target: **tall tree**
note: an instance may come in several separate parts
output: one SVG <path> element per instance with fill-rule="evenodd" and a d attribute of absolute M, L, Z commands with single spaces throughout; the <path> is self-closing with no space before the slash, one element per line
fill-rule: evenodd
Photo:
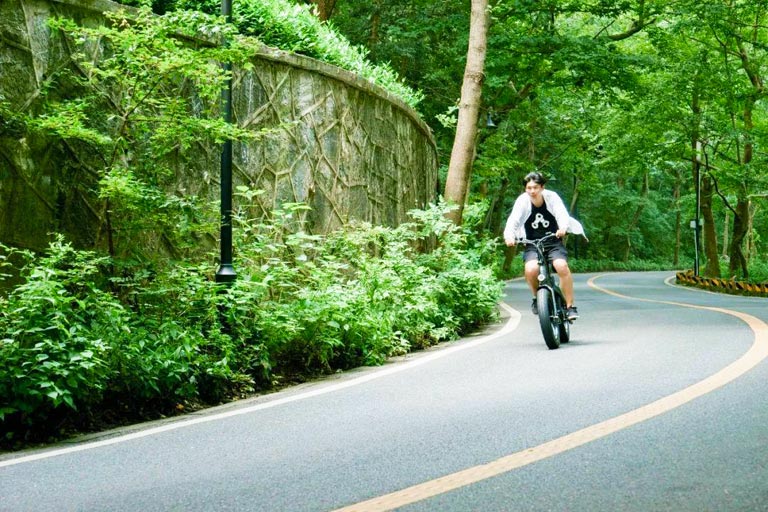
<path fill-rule="evenodd" d="M 470 21 L 469 42 L 455 137 L 449 165 L 444 194 L 446 201 L 456 204 L 457 208 L 449 214 L 449 218 L 457 225 L 461 224 L 464 204 L 468 190 L 476 148 L 477 129 L 483 83 L 485 78 L 484 71 L 489 21 L 488 0 L 472 0 Z"/>
<path fill-rule="evenodd" d="M 702 111 L 701 98 L 703 85 L 702 70 L 703 65 L 706 60 L 706 54 L 702 51 L 696 60 L 701 66 L 697 67 L 693 77 L 691 107 L 693 117 L 691 135 L 691 144 L 693 179 L 698 194 L 696 207 L 700 210 L 696 214 L 697 220 L 700 212 L 703 220 L 704 248 L 706 262 L 704 276 L 717 278 L 721 277 L 713 208 L 713 178 L 707 171 L 706 161 L 702 167 L 702 161 L 706 159 L 706 155 L 702 139 Z M 702 227 L 696 226 L 696 236 L 698 237 Z"/>
<path fill-rule="evenodd" d="M 766 95 L 763 81 L 760 71 L 761 66 L 753 61 L 751 56 L 744 43 L 740 38 L 736 38 L 736 46 L 741 64 L 749 79 L 751 87 L 745 98 L 742 116 L 743 127 L 745 136 L 743 154 L 741 163 L 747 170 L 752 163 L 754 152 L 754 121 L 753 117 L 756 103 Z M 749 232 L 750 221 L 750 201 L 747 179 L 747 173 L 738 185 L 733 231 L 733 236 L 730 251 L 730 260 L 729 271 L 731 275 L 736 275 L 740 271 L 744 278 L 749 278 L 749 272 L 743 246 Z M 760 19 L 756 17 L 754 28 L 755 37 L 757 36 Z M 749 43 L 757 45 L 758 40 L 752 39 Z"/>
<path fill-rule="evenodd" d="M 734 215 L 729 255 L 729 274 L 733 277 L 749 278 L 748 262 L 744 252 L 744 243 L 748 237 L 751 223 L 750 191 L 761 180 L 755 172 L 755 145 L 760 135 L 755 129 L 755 116 L 759 109 L 759 104 L 766 96 L 763 74 L 768 63 L 768 51 L 763 42 L 768 34 L 765 23 L 768 18 L 768 4 L 764 1 L 730 0 L 726 2 L 717 1 L 699 2 L 692 8 L 704 21 L 710 37 L 704 44 L 709 44 L 717 51 L 721 58 L 724 89 L 721 90 L 723 114 L 730 126 L 722 126 L 720 138 L 724 143 L 714 146 L 719 148 L 717 156 L 731 169 L 723 181 L 728 182 L 736 200 L 735 207 L 723 193 L 724 202 Z"/>

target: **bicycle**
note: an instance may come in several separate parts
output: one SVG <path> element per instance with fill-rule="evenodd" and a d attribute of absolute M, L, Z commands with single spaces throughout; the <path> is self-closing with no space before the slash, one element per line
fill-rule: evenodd
<path fill-rule="evenodd" d="M 551 233 L 537 240 L 517 239 L 518 242 L 533 246 L 537 252 L 537 258 L 539 266 L 538 285 L 536 294 L 539 322 L 546 345 L 551 350 L 559 348 L 561 343 L 566 343 L 570 341 L 570 326 L 572 322 L 568 320 L 566 310 L 567 304 L 564 296 L 555 278 L 556 272 L 548 260 L 545 242 L 550 239 L 556 237 L 556 233 Z"/>

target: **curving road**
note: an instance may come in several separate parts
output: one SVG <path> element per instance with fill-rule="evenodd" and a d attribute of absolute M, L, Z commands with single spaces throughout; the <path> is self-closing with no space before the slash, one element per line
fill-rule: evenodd
<path fill-rule="evenodd" d="M 671 272 L 576 275 L 577 302 L 582 316 L 572 329 L 572 342 L 555 351 L 547 350 L 529 307 L 530 297 L 521 280 L 507 284 L 503 321 L 482 334 L 395 361 L 383 367 L 349 372 L 326 380 L 174 420 L 134 427 L 39 451 L 0 455 L 0 511 L 323 511 L 340 510 L 471 511 L 768 511 L 768 299 L 723 296 L 669 285 Z"/>

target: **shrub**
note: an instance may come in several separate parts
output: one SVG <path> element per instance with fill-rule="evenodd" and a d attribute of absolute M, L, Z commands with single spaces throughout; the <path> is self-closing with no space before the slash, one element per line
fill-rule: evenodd
<path fill-rule="evenodd" d="M 59 427 L 84 424 L 93 416 L 118 410 L 133 417 L 166 412 L 177 404 L 194 399 L 216 402 L 249 385 L 249 381 L 230 367 L 229 361 L 235 351 L 232 340 L 220 331 L 216 309 L 219 300 L 215 287 L 195 268 L 179 267 L 140 282 L 119 281 L 119 290 L 129 305 L 121 303 L 110 290 L 114 285 L 104 277 L 115 270 L 109 259 L 89 251 L 76 250 L 59 235 L 42 257 L 23 251 L 25 262 L 19 273 L 24 281 L 0 299 L 0 422 L 6 434 L 6 442 L 23 437 L 54 433 Z M 5 255 L 19 251 L 1 246 Z"/>
<path fill-rule="evenodd" d="M 233 3 L 233 15 L 234 23 L 242 34 L 255 36 L 265 44 L 286 51 L 302 54 L 329 63 L 357 74 L 388 91 L 410 106 L 414 108 L 423 100 L 423 93 L 414 90 L 403 83 L 394 70 L 389 65 L 374 65 L 367 58 L 368 51 L 364 48 L 352 45 L 348 40 L 337 32 L 330 23 L 323 23 L 311 12 L 312 6 L 293 3 L 288 0 L 246 0 Z M 219 14 L 222 4 L 215 0 L 177 0 L 174 4 L 174 8 L 179 9 L 202 10 L 210 14 Z"/>
<path fill-rule="evenodd" d="M 252 389 L 250 381 L 239 370 L 234 343 L 231 337 L 222 331 L 219 319 L 221 300 L 217 286 L 209 277 L 210 269 L 199 265 L 178 262 L 159 271 L 149 279 L 142 279 L 137 282 L 120 282 L 124 294 L 127 288 L 132 299 L 134 313 L 129 334 L 120 340 L 120 350 L 116 351 L 111 361 L 122 378 L 111 386 L 111 390 L 117 400 L 140 396 L 147 402 L 156 401 L 169 405 L 197 398 L 215 402 L 230 396 L 234 382 L 246 389 Z"/>
<path fill-rule="evenodd" d="M 569 259 L 569 265 L 572 271 L 580 273 L 612 271 L 652 271 L 677 270 L 691 264 L 690 262 L 682 263 L 677 267 L 670 261 L 653 261 L 649 260 L 633 259 L 626 261 L 622 261 L 603 259 L 574 259 Z"/>
<path fill-rule="evenodd" d="M 48 255 L 35 260 L 30 252 L 24 255 L 28 263 L 21 271 L 24 282 L 2 299 L 0 314 L 0 360 L 4 361 L 0 368 L 0 421 L 11 415 L 16 423 L 29 424 L 46 420 L 52 414 L 63 407 L 77 410 L 99 402 L 109 381 L 113 376 L 108 360 L 115 341 L 129 331 L 126 309 L 109 294 L 102 291 L 97 281 L 107 260 L 92 253 L 76 251 L 59 237 L 50 245 Z M 4 252 L 12 252 L 9 248 L 3 247 Z"/>
<path fill-rule="evenodd" d="M 363 364 L 378 364 L 390 356 L 453 338 L 480 322 L 493 317 L 500 294 L 500 284 L 482 263 L 493 246 L 479 243 L 445 219 L 446 206 L 442 204 L 411 212 L 414 221 L 395 228 L 355 223 L 324 237 L 302 233 L 299 220 L 306 205 L 286 204 L 266 221 L 248 219 L 243 208 L 236 216 L 238 237 L 236 247 L 241 279 L 231 291 L 230 319 L 237 337 L 259 347 L 264 378 L 280 373 L 327 372 Z M 246 199 L 256 193 L 241 188 L 239 195 Z M 477 247 L 466 249 L 470 238 Z M 461 293 L 461 298 L 450 298 L 451 293 Z M 431 250 L 423 250 L 436 241 L 437 245 Z"/>
<path fill-rule="evenodd" d="M 764 283 L 768 282 L 768 262 L 764 259 L 759 259 L 755 258 L 749 262 L 750 281 L 758 283 Z"/>
<path fill-rule="evenodd" d="M 495 246 L 445 220 L 446 205 L 440 204 L 412 212 L 413 222 L 393 228 L 357 223 L 323 237 L 302 232 L 299 226 L 307 205 L 291 203 L 273 211 L 267 220 L 248 219 L 243 209 L 235 213 L 238 280 L 225 291 L 212 280 L 211 264 L 180 262 L 119 263 L 90 251 L 76 251 L 59 236 L 43 256 L 23 252 L 26 263 L 21 270 L 22 283 L 0 299 L 0 393 L 0 423 L 6 433 L 6 445 L 29 435 L 56 433 L 63 426 L 87 427 L 90 418 L 106 412 L 141 419 L 172 411 L 177 404 L 217 402 L 283 381 L 365 365 L 382 363 L 389 357 L 456 337 L 495 315 L 502 285 L 484 263 Z M 3 248 L 0 267 L 13 250 Z M 252 197 L 255 192 L 240 189 L 241 197 Z"/>

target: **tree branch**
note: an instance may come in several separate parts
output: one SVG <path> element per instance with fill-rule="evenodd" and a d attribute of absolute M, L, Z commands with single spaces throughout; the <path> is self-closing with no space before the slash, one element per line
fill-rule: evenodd
<path fill-rule="evenodd" d="M 645 0 L 639 1 L 638 15 L 637 19 L 633 21 L 629 28 L 625 32 L 614 34 L 610 34 L 606 37 L 613 41 L 625 40 L 641 31 L 646 27 L 655 23 L 656 19 L 653 18 L 646 20 Z"/>
<path fill-rule="evenodd" d="M 715 191 L 722 200 L 725 206 L 735 215 L 736 211 L 734 207 L 733 208 L 725 195 L 720 192 L 718 183 L 717 179 L 713 174 L 709 172 L 709 166 L 706 167 L 707 173 L 712 180 L 714 185 Z"/>

